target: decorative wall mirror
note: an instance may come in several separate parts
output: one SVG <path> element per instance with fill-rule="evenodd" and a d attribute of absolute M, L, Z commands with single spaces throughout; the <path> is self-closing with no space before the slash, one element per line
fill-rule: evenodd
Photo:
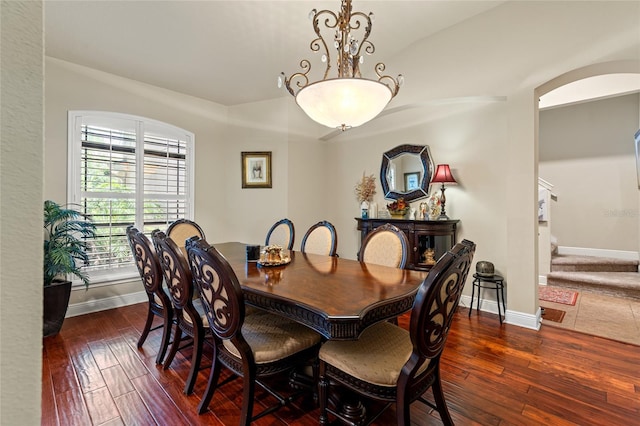
<path fill-rule="evenodd" d="M 380 179 L 385 199 L 394 200 L 401 198 L 408 202 L 414 201 L 428 196 L 429 185 L 433 171 L 433 163 L 429 151 L 429 147 L 425 145 L 400 145 L 383 154 L 380 175 Z"/>

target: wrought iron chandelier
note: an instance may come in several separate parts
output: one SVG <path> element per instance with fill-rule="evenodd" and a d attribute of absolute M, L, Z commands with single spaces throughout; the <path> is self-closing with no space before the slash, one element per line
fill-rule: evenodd
<path fill-rule="evenodd" d="M 368 79 L 361 76 L 360 68 L 364 61 L 364 55 L 374 54 L 375 46 L 368 40 L 372 27 L 373 13 L 352 12 L 351 0 L 342 0 L 341 9 L 338 15 L 330 10 L 311 10 L 309 17 L 313 23 L 313 28 L 317 36 L 310 44 L 310 49 L 314 52 L 322 52 L 321 61 L 326 64 L 323 79 L 310 83 L 311 63 L 306 59 L 301 60 L 300 65 L 302 71 L 294 73 L 287 78 L 283 71 L 278 78 L 278 86 L 286 88 L 306 114 L 315 121 L 326 126 L 344 130 L 364 124 L 378 115 L 398 92 L 404 78 L 401 74 L 396 78 L 384 74 L 385 64 L 380 62 L 373 68 L 378 79 Z M 334 41 L 328 45 L 320 31 L 335 30 Z M 337 77 L 330 76 L 332 64 L 332 54 L 328 46 L 335 48 L 335 64 L 337 68 Z M 361 37 L 357 39 L 351 32 Z M 320 27 L 321 20 L 325 27 Z"/>

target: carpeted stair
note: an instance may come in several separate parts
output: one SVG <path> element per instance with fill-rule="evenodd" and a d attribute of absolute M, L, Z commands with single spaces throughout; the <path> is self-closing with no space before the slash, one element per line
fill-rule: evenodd
<path fill-rule="evenodd" d="M 569 288 L 575 290 L 588 290 L 616 296 L 625 296 L 640 299 L 640 273 L 638 273 L 638 260 L 626 260 L 588 256 L 553 255 L 551 262 L 551 273 L 547 275 L 547 285 Z"/>

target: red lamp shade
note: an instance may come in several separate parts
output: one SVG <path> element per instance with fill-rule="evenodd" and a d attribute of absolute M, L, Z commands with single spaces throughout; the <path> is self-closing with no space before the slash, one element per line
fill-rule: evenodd
<path fill-rule="evenodd" d="M 456 180 L 452 176 L 450 168 L 448 164 L 439 164 L 433 177 L 430 183 L 439 183 L 446 184 L 444 183 L 453 184 L 457 184 Z"/>

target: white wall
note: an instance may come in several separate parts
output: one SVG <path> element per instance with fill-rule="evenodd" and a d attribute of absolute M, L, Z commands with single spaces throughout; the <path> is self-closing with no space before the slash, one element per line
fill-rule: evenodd
<path fill-rule="evenodd" d="M 9 2 L 2 1 L 0 5 L 0 35 L 1 39 L 0 64 L 2 71 L 0 78 L 1 139 L 0 150 L 0 375 L 0 425 L 40 425 L 41 404 L 42 340 L 42 218 L 43 153 L 42 148 L 44 118 L 43 113 L 43 22 L 42 1 Z"/>
<path fill-rule="evenodd" d="M 638 201 L 640 194 L 638 190 L 633 136 L 640 126 L 638 121 L 640 94 L 623 96 L 542 111 L 540 115 L 540 154 L 539 173 L 542 178 L 552 183 L 559 200 L 551 203 L 552 217 L 551 232 L 562 246 L 630 251 L 638 252 Z"/>
<path fill-rule="evenodd" d="M 507 125 L 505 115 L 505 101 L 473 104 L 462 112 L 457 104 L 455 108 L 440 107 L 440 119 L 407 128 L 364 138 L 354 138 L 330 144 L 329 157 L 335 159 L 333 163 L 340 172 L 331 176 L 329 182 L 334 191 L 334 203 L 344 206 L 333 212 L 332 219 L 340 231 L 340 256 L 355 258 L 360 244 L 360 233 L 356 229 L 355 217 L 359 216 L 359 206 L 353 190 L 363 173 L 376 175 L 376 194 L 373 201 L 382 207 L 391 201 L 383 199 L 379 176 L 383 153 L 401 144 L 429 145 L 434 164 L 448 163 L 459 185 L 447 187 L 447 213 L 450 218 L 460 220 L 458 239 L 468 238 L 474 241 L 483 237 L 486 242 L 476 241 L 479 245 L 477 255 L 493 259 L 499 269 L 506 270 L 506 261 L 504 247 L 489 251 L 489 247 L 494 245 L 489 241 L 498 236 L 504 240 L 506 229 L 504 221 L 492 220 L 483 227 L 484 218 L 498 218 L 506 206 L 506 183 L 493 163 L 506 161 L 506 139 Z M 486 151 L 497 152 L 495 157 L 483 155 Z M 417 200 L 410 205 L 416 209 L 422 200 Z M 439 188 L 431 187 L 432 191 L 439 192 Z"/>

